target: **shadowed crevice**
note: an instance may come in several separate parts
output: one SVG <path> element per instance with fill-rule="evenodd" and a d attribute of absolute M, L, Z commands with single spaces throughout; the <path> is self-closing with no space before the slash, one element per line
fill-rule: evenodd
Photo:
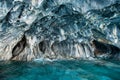
<path fill-rule="evenodd" d="M 40 51 L 44 53 L 46 48 L 45 46 L 45 42 L 43 41 L 42 40 L 39 44 L 39 47 Z"/>
<path fill-rule="evenodd" d="M 26 43 L 26 39 L 25 34 L 22 39 L 20 39 L 22 40 L 18 42 L 15 46 L 12 51 L 12 58 L 10 59 L 12 59 L 16 56 L 17 56 L 24 50 Z"/>
<path fill-rule="evenodd" d="M 95 48 L 94 53 L 95 57 L 100 57 L 100 55 L 108 55 L 105 57 L 111 58 L 109 59 L 114 58 L 119 58 L 120 50 L 120 48 L 117 47 L 113 45 L 104 43 L 94 40 L 92 42 L 92 46 Z M 117 55 L 118 55 L 118 56 L 117 57 Z"/>

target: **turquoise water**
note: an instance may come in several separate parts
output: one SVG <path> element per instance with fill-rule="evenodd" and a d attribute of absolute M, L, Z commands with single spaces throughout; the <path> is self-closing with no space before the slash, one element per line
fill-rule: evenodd
<path fill-rule="evenodd" d="M 0 64 L 0 80 L 120 80 L 120 62 L 118 61 L 108 61 L 98 60 L 94 61 L 78 60 L 64 60 L 60 61 L 51 61 L 53 62 L 48 61 L 40 62 L 41 61 L 31 62 L 26 62 L 8 61 L 5 62 L 1 61 Z"/>

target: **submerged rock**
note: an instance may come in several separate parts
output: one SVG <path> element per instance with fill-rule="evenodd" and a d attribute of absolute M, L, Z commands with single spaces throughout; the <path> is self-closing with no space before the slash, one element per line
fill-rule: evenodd
<path fill-rule="evenodd" d="M 19 60 L 28 61 L 30 60 L 43 58 L 50 59 L 91 59 L 95 58 L 110 59 L 115 59 L 119 60 L 120 58 L 120 27 L 119 29 L 120 13 L 119 7 L 120 2 L 116 0 L 111 0 L 107 1 L 101 0 L 100 1 L 96 0 L 27 0 L 29 1 L 23 0 L 10 0 L 6 1 L 4 0 L 0 0 L 0 12 L 3 14 L 0 14 L 0 60 Z"/>

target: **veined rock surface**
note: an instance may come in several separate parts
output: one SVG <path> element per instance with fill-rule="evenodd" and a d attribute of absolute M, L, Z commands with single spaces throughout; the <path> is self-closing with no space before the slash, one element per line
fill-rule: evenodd
<path fill-rule="evenodd" d="M 19 60 L 28 61 L 41 58 L 46 59 L 92 59 L 96 58 L 109 59 L 115 59 L 120 60 L 120 4 L 119 0 L 0 0 L 0 60 Z"/>

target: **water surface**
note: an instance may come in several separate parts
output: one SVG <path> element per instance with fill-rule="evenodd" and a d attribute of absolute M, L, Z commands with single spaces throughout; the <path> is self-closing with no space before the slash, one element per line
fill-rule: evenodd
<path fill-rule="evenodd" d="M 120 62 L 118 61 L 110 61 L 98 60 L 94 61 L 80 60 L 61 60 L 59 61 L 51 61 L 53 62 L 48 61 L 40 62 L 41 61 L 31 62 L 27 62 L 9 61 L 1 61 L 0 64 L 0 80 L 120 80 Z"/>

